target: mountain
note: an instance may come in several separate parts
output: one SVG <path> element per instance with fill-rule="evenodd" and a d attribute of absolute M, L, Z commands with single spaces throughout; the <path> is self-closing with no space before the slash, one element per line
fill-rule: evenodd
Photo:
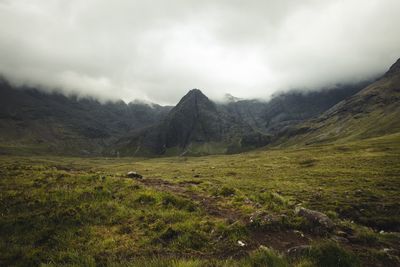
<path fill-rule="evenodd" d="M 134 102 L 127 104 L 122 101 L 101 103 L 95 99 L 64 95 L 60 93 L 45 93 L 35 88 L 15 88 L 5 81 L 0 80 L 0 153 L 33 154 L 88 155 L 96 156 L 139 155 L 151 156 L 160 155 L 195 155 L 235 153 L 252 149 L 266 145 L 295 145 L 363 138 L 399 131 L 398 101 L 399 95 L 399 61 L 397 61 L 383 77 L 366 87 L 367 81 L 350 85 L 339 85 L 332 88 L 311 92 L 292 91 L 275 95 L 268 101 L 242 99 L 227 95 L 225 104 L 211 102 L 198 88 L 188 92 L 175 107 L 164 107 L 159 105 Z"/>
<path fill-rule="evenodd" d="M 371 81 L 364 81 L 353 84 L 342 84 L 331 88 L 327 88 L 316 91 L 306 92 L 302 92 L 298 90 L 294 90 L 278 94 L 274 96 L 267 102 L 258 100 L 242 100 L 230 101 L 226 106 L 227 112 L 231 113 L 245 121 L 262 132 L 275 135 L 282 131 L 283 128 L 299 124 L 311 118 L 318 116 L 329 109 L 342 100 L 353 95 L 365 87 Z"/>
<path fill-rule="evenodd" d="M 296 126 L 309 119 L 319 115 L 347 97 L 351 96 L 363 88 L 367 82 L 362 82 L 351 85 L 339 85 L 333 88 L 314 92 L 305 93 L 292 91 L 274 96 L 270 101 L 250 100 L 243 100 L 229 95 L 225 96 L 228 101 L 224 104 L 216 104 L 208 99 L 199 89 L 192 89 L 170 112 L 162 123 L 127 138 L 123 138 L 119 141 L 116 149 L 123 155 L 180 155 L 185 154 L 194 155 L 232 153 L 253 149 L 268 144 L 280 134 L 283 129 Z"/>
<path fill-rule="evenodd" d="M 0 81 L 0 153 L 45 153 L 75 155 L 81 154 L 96 155 L 101 155 L 105 147 L 110 145 L 123 136 L 158 122 L 171 108 L 140 103 L 132 103 L 126 104 L 122 101 L 115 102 L 101 103 L 96 100 L 87 98 L 68 97 L 58 93 L 45 93 L 33 88 L 14 88 L 5 81 Z"/>
<path fill-rule="evenodd" d="M 294 145 L 333 142 L 342 142 L 373 137 L 400 132 L 400 58 L 396 63 L 391 66 L 384 76 L 367 86 L 356 94 L 340 102 L 324 113 L 317 118 L 292 128 L 285 130 L 278 135 L 278 143 L 282 143 Z"/>
<path fill-rule="evenodd" d="M 198 89 L 192 89 L 180 101 L 168 114 L 164 120 L 157 125 L 149 128 L 139 133 L 131 138 L 125 138 L 120 141 L 118 146 L 124 155 L 149 155 L 153 154 L 164 155 L 196 155 L 222 153 L 232 153 L 246 150 L 265 145 L 269 142 L 269 136 L 262 133 L 254 129 L 244 121 L 237 117 L 230 114 L 210 100 Z"/>

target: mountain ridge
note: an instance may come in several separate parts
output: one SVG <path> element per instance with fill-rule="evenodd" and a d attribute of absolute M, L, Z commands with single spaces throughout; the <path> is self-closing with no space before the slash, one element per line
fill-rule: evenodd
<path fill-rule="evenodd" d="M 101 103 L 93 99 L 72 97 L 68 97 L 58 93 L 45 93 L 32 88 L 15 88 L 5 82 L 0 82 L 0 135 L 1 153 L 25 152 L 62 154 L 73 155 L 77 154 L 88 155 L 101 155 L 103 148 L 111 144 L 124 135 L 137 129 L 154 123 L 168 111 L 168 107 L 155 106 L 151 107 L 145 104 L 117 102 Z"/>
<path fill-rule="evenodd" d="M 150 156 L 228 154 L 241 152 L 264 146 L 299 145 L 320 143 L 371 137 L 393 132 L 400 131 L 398 111 L 400 75 L 400 60 L 397 60 L 381 78 L 373 82 L 365 82 L 349 85 L 340 85 L 324 90 L 307 93 L 292 91 L 276 95 L 268 102 L 234 98 L 226 103 L 214 103 L 198 89 L 192 89 L 173 107 L 133 102 L 127 103 L 120 101 L 103 103 L 89 98 L 68 97 L 58 93 L 45 93 L 33 88 L 15 88 L 6 82 L 0 81 L 0 154 L 22 153 L 105 156 Z"/>
<path fill-rule="evenodd" d="M 287 145 L 293 145 L 310 144 L 334 142 L 342 142 L 374 137 L 393 133 L 400 132 L 400 59 L 398 59 L 381 78 L 370 84 L 354 95 L 345 99 L 334 106 L 315 119 L 303 123 L 298 126 L 281 133 L 276 142 Z"/>

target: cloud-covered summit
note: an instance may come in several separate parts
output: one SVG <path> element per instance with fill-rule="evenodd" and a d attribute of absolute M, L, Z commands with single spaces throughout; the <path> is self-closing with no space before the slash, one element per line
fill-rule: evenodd
<path fill-rule="evenodd" d="M 41 86 L 49 90 L 54 88 L 70 93 L 95 96 L 101 99 L 143 99 L 160 103 L 175 103 L 189 88 L 202 88 L 203 92 L 212 98 L 222 98 L 225 93 L 231 93 L 238 97 L 267 97 L 277 91 L 292 88 L 317 88 L 340 82 L 355 81 L 371 77 L 386 70 L 399 57 L 400 37 L 398 26 L 400 22 L 400 0 L 357 0 L 255 1 L 223 0 L 219 1 L 163 0 L 142 1 L 130 0 L 109 1 L 105 0 L 0 0 L 0 73 L 15 83 Z"/>

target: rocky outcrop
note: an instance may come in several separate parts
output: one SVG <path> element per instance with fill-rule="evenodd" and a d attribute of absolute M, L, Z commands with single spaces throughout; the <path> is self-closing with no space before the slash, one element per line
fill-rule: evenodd
<path fill-rule="evenodd" d="M 301 207 L 298 207 L 296 211 L 297 215 L 303 217 L 314 226 L 321 228 L 324 230 L 330 231 L 334 229 L 335 225 L 331 219 L 326 215 L 323 213 Z"/>

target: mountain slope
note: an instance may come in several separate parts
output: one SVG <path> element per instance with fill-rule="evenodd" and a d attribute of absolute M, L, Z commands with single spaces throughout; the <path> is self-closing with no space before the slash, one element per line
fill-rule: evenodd
<path fill-rule="evenodd" d="M 49 94 L 30 88 L 14 88 L 5 82 L 0 82 L 0 152 L 4 153 L 15 152 L 51 153 L 60 154 L 83 154 L 100 155 L 106 147 L 122 136 L 134 131 L 148 126 L 160 120 L 170 108 L 156 105 L 152 106 L 140 103 L 131 103 L 127 105 L 122 101 L 103 104 L 93 99 L 79 99 L 75 97 L 67 97 L 58 93 Z"/>
<path fill-rule="evenodd" d="M 295 144 L 308 144 L 324 142 L 339 142 L 373 137 L 400 132 L 400 60 L 398 60 L 383 77 L 366 87 L 358 93 L 339 103 L 317 118 L 301 125 L 281 133 L 278 143 Z"/>
<path fill-rule="evenodd" d="M 131 138 L 120 140 L 119 147 L 123 154 L 139 154 L 180 155 L 187 154 L 196 155 L 222 153 L 232 153 L 257 147 L 267 144 L 269 140 L 269 137 L 257 131 L 240 119 L 226 112 L 210 100 L 198 89 L 193 89 L 181 99 L 179 103 L 173 108 L 162 122 L 157 125 L 139 133 Z"/>
<path fill-rule="evenodd" d="M 56 93 L 48 94 L 32 88 L 13 88 L 8 83 L 0 81 L 0 153 L 46 153 L 68 155 L 157 155 L 195 155 L 233 153 L 252 149 L 269 144 L 304 144 L 369 137 L 398 131 L 398 90 L 399 63 L 397 62 L 384 77 L 362 91 L 360 91 L 365 82 L 352 85 L 341 85 L 327 90 L 305 93 L 293 91 L 277 95 L 267 102 L 256 100 L 244 100 L 229 96 L 230 103 L 216 104 L 208 99 L 199 89 L 191 90 L 174 108 L 140 103 L 109 102 L 104 104 L 92 99 L 80 99 Z M 312 119 L 324 112 L 322 116 Z"/>
<path fill-rule="evenodd" d="M 226 105 L 227 111 L 232 114 L 239 117 L 261 131 L 273 135 L 275 135 L 282 131 L 283 128 L 296 125 L 314 117 L 318 116 L 336 104 L 358 92 L 371 82 L 364 81 L 359 83 L 338 85 L 332 88 L 328 88 L 309 92 L 291 91 L 275 95 L 267 102 L 256 100 L 244 100 L 232 101 Z"/>

